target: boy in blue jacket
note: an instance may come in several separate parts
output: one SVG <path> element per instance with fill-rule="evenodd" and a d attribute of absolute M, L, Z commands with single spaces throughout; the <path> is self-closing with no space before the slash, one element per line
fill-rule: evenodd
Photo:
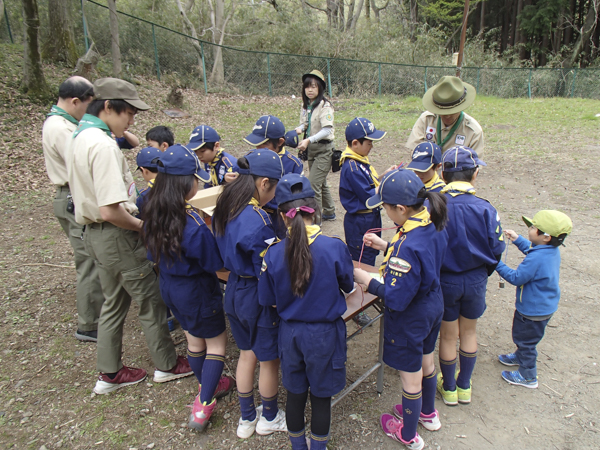
<path fill-rule="evenodd" d="M 499 355 L 499 361 L 506 366 L 519 366 L 517 371 L 503 371 L 501 375 L 504 380 L 511 384 L 532 388 L 538 388 L 536 365 L 537 352 L 536 347 L 543 337 L 546 326 L 558 307 L 560 297 L 559 272 L 561 259 L 559 248 L 568 234 L 572 231 L 572 222 L 568 216 L 558 211 L 550 210 L 541 210 L 531 220 L 523 215 L 523 220 L 529 228 L 528 234 L 529 240 L 516 234 L 513 230 L 505 230 L 506 235 L 526 257 L 515 271 L 500 261 L 496 269 L 501 277 L 511 284 L 516 285 L 516 308 L 513 321 L 512 336 L 517 349 L 515 353 Z"/>

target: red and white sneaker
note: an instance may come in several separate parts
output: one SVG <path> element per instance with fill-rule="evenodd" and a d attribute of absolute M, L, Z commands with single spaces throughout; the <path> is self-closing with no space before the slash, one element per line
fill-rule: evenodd
<path fill-rule="evenodd" d="M 218 383 L 217 387 L 213 396 L 214 399 L 219 399 L 225 396 L 232 391 L 235 386 L 235 382 L 232 377 L 226 376 L 221 376 Z M 202 389 L 202 385 L 200 383 L 198 391 L 200 395 Z"/>
<path fill-rule="evenodd" d="M 403 421 L 389 414 L 383 414 L 380 419 L 380 422 L 383 430 L 386 435 L 394 440 L 403 444 L 410 450 L 422 450 L 424 447 L 424 442 L 418 433 L 409 441 L 402 440 L 401 432 L 403 425 Z"/>
<path fill-rule="evenodd" d="M 107 394 L 123 387 L 139 383 L 145 379 L 147 375 L 146 369 L 134 368 L 123 366 L 117 373 L 114 379 L 110 379 L 106 374 L 101 373 L 93 390 L 93 392 L 99 395 Z"/>
<path fill-rule="evenodd" d="M 176 364 L 171 370 L 167 371 L 163 371 L 156 369 L 154 373 L 153 381 L 157 383 L 162 383 L 185 377 L 189 376 L 193 374 L 193 372 L 188 362 L 187 357 L 182 356 L 178 356 Z"/>
<path fill-rule="evenodd" d="M 198 395 L 195 400 L 192 409 L 192 413 L 189 420 L 188 427 L 194 429 L 198 431 L 202 431 L 208 426 L 209 420 L 216 406 L 216 398 L 210 404 L 206 405 L 200 402 L 200 395 Z"/>
<path fill-rule="evenodd" d="M 423 427 L 430 431 L 436 431 L 441 428 L 441 424 L 438 411 L 434 409 L 434 412 L 427 415 L 420 413 L 419 422 Z M 397 418 L 402 419 L 403 417 L 403 409 L 401 404 L 393 406 L 393 413 Z"/>

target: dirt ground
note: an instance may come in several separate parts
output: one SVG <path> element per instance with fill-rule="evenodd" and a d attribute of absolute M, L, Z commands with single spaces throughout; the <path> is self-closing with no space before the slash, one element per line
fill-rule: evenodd
<path fill-rule="evenodd" d="M 95 379 L 95 344 L 77 342 L 73 336 L 76 328 L 75 281 L 71 249 L 53 215 L 51 203 L 53 192 L 45 175 L 41 150 L 41 127 L 46 107 L 14 106 L 30 125 L 16 128 L 3 118 L 1 128 L 2 196 L 0 203 L 0 336 L 0 448 L 228 449 L 281 449 L 290 447 L 286 434 L 240 440 L 234 435 L 240 411 L 235 394 L 221 400 L 207 432 L 198 435 L 185 427 L 197 385 L 193 377 L 160 386 L 148 381 L 103 397 L 91 394 Z M 487 294 L 488 309 L 478 325 L 479 355 L 473 378 L 473 404 L 448 407 L 438 398 L 436 404 L 444 427 L 435 432 L 418 429 L 430 449 L 473 449 L 506 448 L 565 449 L 600 448 L 600 379 L 599 352 L 600 307 L 598 300 L 600 273 L 596 220 L 600 219 L 598 204 L 599 181 L 585 169 L 594 169 L 600 156 L 597 122 L 591 143 L 588 127 L 575 120 L 569 126 L 552 129 L 517 126 L 521 118 L 515 118 L 515 126 L 485 126 L 488 145 L 484 159 L 489 166 L 483 169 L 477 184 L 478 193 L 498 208 L 504 227 L 526 232 L 520 217 L 544 208 L 560 209 L 571 216 L 575 227 L 562 250 L 561 303 L 538 349 L 539 389 L 533 390 L 512 386 L 501 380 L 497 354 L 512 351 L 511 329 L 515 291 L 510 285 L 500 290 L 498 274 L 490 276 Z M 398 374 L 386 366 L 384 395 L 377 397 L 374 375 L 333 409 L 330 449 L 391 449 L 400 446 L 382 434 L 377 418 L 401 400 L 401 386 Z M 378 325 L 348 343 L 348 385 L 377 359 Z M 133 306 L 125 330 L 124 363 L 153 371 L 153 367 Z M 371 160 L 381 169 L 408 156 L 401 144 L 409 133 L 406 129 L 394 132 L 400 138 L 375 147 Z M 532 153 L 508 144 L 534 132 L 543 151 Z M 324 224 L 325 233 L 342 235 L 343 209 L 337 203 L 338 220 Z M 150 126 L 161 123 L 159 115 L 148 115 L 132 129 L 141 137 Z M 225 370 L 234 375 L 238 350 L 230 337 Z M 233 109 L 247 103 L 247 99 L 211 96 L 213 106 L 224 100 Z M 185 340 L 179 328 L 172 334 L 179 354 L 185 354 Z M 201 116 L 205 121 L 226 122 L 215 108 Z M 514 246 L 508 250 L 508 264 L 515 267 L 522 258 Z M 330 174 L 329 180 L 337 199 L 338 174 Z M 266 109 L 278 99 L 261 99 Z M 6 119 L 12 104 L 5 103 L 2 113 Z M 285 392 L 280 390 L 280 405 L 284 406 Z M 132 161 L 136 151 L 129 151 L 126 156 Z M 191 129 L 192 119 L 181 127 Z M 349 334 L 357 325 L 348 323 Z"/>

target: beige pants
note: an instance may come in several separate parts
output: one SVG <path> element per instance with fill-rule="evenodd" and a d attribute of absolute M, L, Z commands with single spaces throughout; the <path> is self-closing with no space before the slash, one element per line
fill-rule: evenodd
<path fill-rule="evenodd" d="M 327 176 L 331 169 L 331 160 L 334 146 L 333 143 L 324 144 L 312 143 L 307 146 L 308 155 L 309 175 L 308 177 L 315 192 L 315 198 L 321 209 L 323 215 L 331 215 L 335 214 L 335 206 L 327 181 Z M 320 220 L 320 216 L 317 218 Z"/>

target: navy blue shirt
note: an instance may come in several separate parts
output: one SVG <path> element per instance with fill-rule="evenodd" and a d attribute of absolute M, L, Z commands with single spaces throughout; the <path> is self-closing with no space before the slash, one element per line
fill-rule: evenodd
<path fill-rule="evenodd" d="M 217 161 L 214 161 L 205 165 L 205 170 L 210 174 L 211 178 L 211 182 L 205 183 L 204 188 L 208 188 L 213 187 L 217 185 L 222 185 L 224 182 L 225 174 L 236 165 L 237 159 L 231 155 L 223 151 L 218 155 Z"/>

